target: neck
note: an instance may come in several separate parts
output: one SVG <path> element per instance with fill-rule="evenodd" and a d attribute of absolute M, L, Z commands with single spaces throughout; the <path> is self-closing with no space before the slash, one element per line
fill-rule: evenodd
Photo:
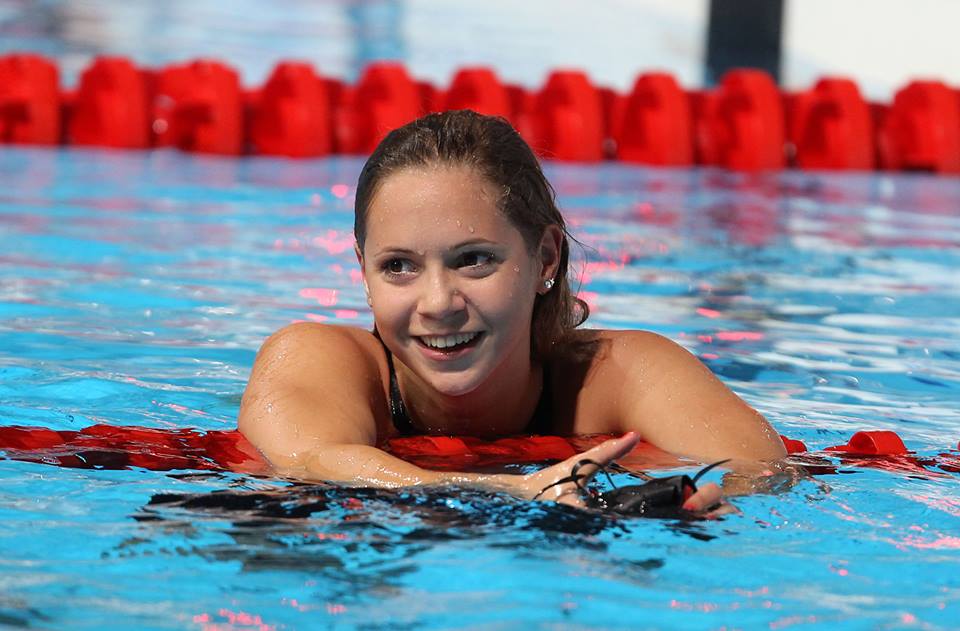
<path fill-rule="evenodd" d="M 430 434 L 472 435 L 481 437 L 506 436 L 523 433 L 529 424 L 542 392 L 543 371 L 539 364 L 533 365 L 528 361 L 521 377 L 516 376 L 518 371 L 509 379 L 492 380 L 473 391 L 464 395 L 450 396 L 438 392 L 420 379 L 399 362 L 396 367 L 398 380 L 412 421 L 415 427 Z"/>

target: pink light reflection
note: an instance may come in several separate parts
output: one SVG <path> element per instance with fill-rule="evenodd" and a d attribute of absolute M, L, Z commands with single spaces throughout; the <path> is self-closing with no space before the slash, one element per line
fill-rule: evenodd
<path fill-rule="evenodd" d="M 314 299 L 322 306 L 329 307 L 336 305 L 338 292 L 336 289 L 324 288 L 304 288 L 299 291 L 299 296 L 303 298 Z"/>
<path fill-rule="evenodd" d="M 243 612 L 234 612 L 222 607 L 216 614 L 227 621 L 223 623 L 213 622 L 213 617 L 209 613 L 197 614 L 192 617 L 193 622 L 200 625 L 203 631 L 236 631 L 247 628 L 259 631 L 275 631 L 277 626 L 265 623 L 260 616 Z"/>
<path fill-rule="evenodd" d="M 328 230 L 325 235 L 318 235 L 311 240 L 312 244 L 321 248 L 332 254 L 336 255 L 353 248 L 354 240 L 351 233 L 340 233 L 335 230 Z"/>
<path fill-rule="evenodd" d="M 759 332 L 741 331 L 721 331 L 716 334 L 717 338 L 724 341 L 755 341 L 764 339 L 764 334 Z"/>

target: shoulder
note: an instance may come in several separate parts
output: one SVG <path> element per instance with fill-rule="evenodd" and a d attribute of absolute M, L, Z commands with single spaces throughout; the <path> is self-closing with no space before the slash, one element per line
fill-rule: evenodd
<path fill-rule="evenodd" d="M 607 359 L 618 363 L 623 362 L 634 368 L 643 368 L 649 361 L 664 362 L 699 362 L 689 351 L 676 342 L 662 335 L 653 332 L 640 330 L 607 330 L 599 332 L 600 339 L 605 341 L 604 345 L 608 350 Z"/>
<path fill-rule="evenodd" d="M 280 329 L 265 340 L 258 354 L 258 360 L 263 356 L 273 357 L 280 356 L 291 359 L 311 359 L 315 360 L 332 359 L 339 361 L 375 361 L 384 355 L 382 347 L 376 337 L 370 332 L 354 327 L 303 322 L 289 325 Z"/>
<path fill-rule="evenodd" d="M 350 383 L 367 388 L 379 389 L 387 372 L 386 357 L 379 340 L 371 333 L 360 328 L 316 323 L 297 323 L 286 326 L 273 334 L 263 343 L 258 353 L 251 376 L 250 385 L 255 386 L 262 384 L 274 387 L 282 385 L 315 389 L 325 383 L 346 385 Z"/>
<path fill-rule="evenodd" d="M 628 370 L 632 372 L 649 368 L 652 362 L 689 362 L 700 363 L 685 348 L 668 338 L 653 332 L 640 330 L 583 330 L 568 343 L 574 351 L 567 355 L 568 359 L 558 360 L 557 365 L 579 363 L 591 371 Z"/>
<path fill-rule="evenodd" d="M 299 323 L 282 328 L 267 339 L 257 355 L 241 404 L 238 422 L 240 430 L 274 463 L 286 462 L 307 445 L 320 441 L 355 444 L 374 444 L 378 436 L 387 430 L 388 418 L 387 390 L 389 381 L 385 355 L 378 340 L 370 333 L 357 328 L 310 323 Z"/>
<path fill-rule="evenodd" d="M 565 410 L 560 428 L 574 433 L 599 433 L 621 431 L 624 426 L 624 418 L 655 396 L 669 396 L 670 388 L 665 388 L 666 382 L 691 381 L 699 384 L 712 378 L 709 369 L 677 343 L 661 335 L 647 331 L 585 329 L 569 341 L 572 350 L 549 362 L 551 374 L 555 384 L 558 410 Z"/>

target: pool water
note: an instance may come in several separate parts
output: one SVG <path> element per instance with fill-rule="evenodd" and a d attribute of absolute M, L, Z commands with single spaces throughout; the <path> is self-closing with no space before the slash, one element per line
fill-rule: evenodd
<path fill-rule="evenodd" d="M 850 460 L 823 455 L 836 472 L 818 474 L 783 492 L 735 499 L 741 513 L 713 522 L 619 519 L 494 494 L 451 490 L 393 492 L 344 488 L 217 472 L 76 469 L 0 459 L 0 626 L 29 628 L 245 629 L 342 628 L 951 628 L 960 612 L 960 456 L 956 449 L 960 434 L 960 180 L 914 175 L 788 173 L 746 176 L 708 170 L 661 170 L 621 165 L 546 165 L 563 208 L 584 248 L 578 263 L 594 326 L 653 329 L 686 345 L 785 434 L 817 450 L 843 443 L 857 430 L 895 430 L 925 468 L 905 460 Z M 5 148 L 0 156 L 0 423 L 70 430 L 98 423 L 166 428 L 232 429 L 256 348 L 271 331 L 296 320 L 371 325 L 352 253 L 352 197 L 361 162 L 351 157 L 298 162 L 266 159 L 231 160 L 171 153 Z"/>

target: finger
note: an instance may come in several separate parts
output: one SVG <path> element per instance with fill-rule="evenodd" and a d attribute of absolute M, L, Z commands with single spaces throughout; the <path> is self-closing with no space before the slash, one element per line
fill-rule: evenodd
<path fill-rule="evenodd" d="M 640 441 L 640 436 L 635 432 L 628 432 L 621 437 L 607 440 L 592 448 L 568 460 L 568 462 L 576 463 L 584 459 L 589 459 L 594 461 L 603 466 L 629 453 Z"/>
<path fill-rule="evenodd" d="M 714 483 L 707 483 L 700 486 L 695 494 L 686 500 L 683 505 L 683 509 L 694 512 L 700 512 L 720 502 L 722 496 L 722 492 L 719 486 Z"/>
<path fill-rule="evenodd" d="M 534 495 L 535 499 L 550 500 L 574 506 L 586 506 L 581 495 L 581 487 L 587 483 L 599 469 L 593 464 L 577 465 L 584 460 L 589 460 L 602 467 L 629 452 L 640 440 L 639 435 L 633 432 L 628 432 L 624 436 L 606 441 L 563 462 L 538 472 L 530 477 L 547 487 Z M 571 475 L 576 470 L 577 482 L 571 481 L 561 484 L 550 484 L 546 482 L 552 478 L 555 481 Z"/>
<path fill-rule="evenodd" d="M 708 512 L 703 516 L 707 519 L 713 519 L 728 514 L 741 514 L 740 510 L 731 504 L 722 501 L 721 504 L 715 509 Z"/>
<path fill-rule="evenodd" d="M 640 441 L 639 435 L 634 432 L 629 432 L 620 437 L 607 440 L 592 448 L 567 460 L 565 465 L 573 468 L 580 462 L 584 460 L 590 460 L 597 464 L 585 464 L 577 469 L 577 473 L 581 476 L 580 481 L 581 485 L 588 483 L 598 471 L 617 459 L 629 453 Z"/>
<path fill-rule="evenodd" d="M 579 490 L 572 486 L 569 488 L 565 488 L 558 497 L 554 498 L 554 501 L 558 503 L 581 508 L 585 508 L 586 504 Z"/>

